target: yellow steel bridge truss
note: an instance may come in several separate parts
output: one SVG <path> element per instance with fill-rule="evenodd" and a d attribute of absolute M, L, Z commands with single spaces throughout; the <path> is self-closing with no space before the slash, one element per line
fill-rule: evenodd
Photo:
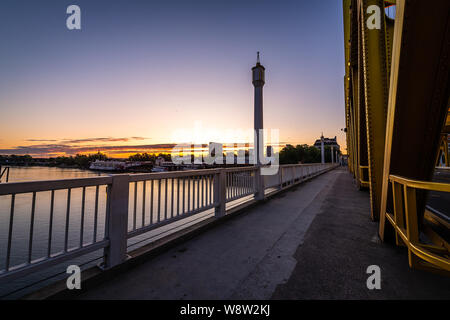
<path fill-rule="evenodd" d="M 450 184 L 431 182 L 437 161 L 444 159 L 445 165 L 449 166 L 448 137 L 450 130 L 449 102 L 450 72 L 450 0 L 423 1 L 403 0 L 343 0 L 345 55 L 345 76 L 344 80 L 346 133 L 349 169 L 361 189 L 368 188 L 370 192 L 371 219 L 379 222 L 379 235 L 382 240 L 395 238 L 396 244 L 407 247 L 410 266 L 450 274 L 450 255 L 448 237 L 449 225 L 426 208 L 427 194 L 432 191 L 450 193 Z M 387 7 L 395 11 L 395 18 L 386 16 Z"/>

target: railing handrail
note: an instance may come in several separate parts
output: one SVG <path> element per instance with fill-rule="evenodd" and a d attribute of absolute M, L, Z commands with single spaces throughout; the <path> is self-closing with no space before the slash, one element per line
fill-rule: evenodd
<path fill-rule="evenodd" d="M 400 176 L 394 175 L 390 175 L 389 178 L 391 180 L 411 188 L 433 191 L 446 192 L 450 192 L 450 184 L 443 183 L 437 182 L 432 182 L 416 180 Z"/>
<path fill-rule="evenodd" d="M 111 184 L 113 176 L 124 175 L 129 176 L 129 182 L 134 182 L 147 180 L 151 180 L 182 177 L 197 176 L 219 173 L 222 170 L 229 172 L 253 171 L 257 169 L 257 166 L 245 166 L 241 167 L 220 168 L 177 171 L 150 173 L 133 173 L 113 174 L 106 176 L 77 178 L 31 181 L 9 182 L 0 184 L 0 195 L 14 194 L 36 192 L 56 190 L 71 188 L 87 187 L 100 185 Z M 279 165 L 279 168 L 297 167 L 319 165 L 323 165 L 320 163 L 310 163 L 306 164 L 291 164 Z M 325 165 L 331 165 L 331 163 L 325 163 Z"/>
<path fill-rule="evenodd" d="M 129 182 L 136 182 L 148 180 L 153 180 L 171 178 L 185 177 L 198 176 L 218 173 L 221 169 L 201 169 L 197 170 L 173 171 L 165 172 L 145 173 L 141 173 L 127 174 L 130 178 Z"/>
<path fill-rule="evenodd" d="M 4 183 L 0 184 L 0 195 L 4 195 L 24 193 L 47 191 L 64 189 L 71 188 L 87 187 L 108 184 L 112 183 L 112 176 L 103 176 L 99 177 L 94 177 L 74 178 L 68 179 L 46 180 L 29 181 L 17 182 L 12 182 Z"/>

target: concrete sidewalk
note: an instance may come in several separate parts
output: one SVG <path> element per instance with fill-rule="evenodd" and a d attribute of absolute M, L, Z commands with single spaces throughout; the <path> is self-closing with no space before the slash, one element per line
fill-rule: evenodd
<path fill-rule="evenodd" d="M 378 223 L 370 221 L 369 192 L 356 191 L 349 173 L 341 171 L 332 190 L 328 195 L 319 213 L 309 228 L 303 244 L 299 246 L 294 256 L 297 262 L 296 266 L 287 283 L 279 285 L 272 297 L 274 299 L 450 299 L 450 278 L 409 268 L 406 248 L 380 242 L 378 235 Z M 381 270 L 381 290 L 368 290 L 366 285 L 367 277 L 366 270 L 369 265 L 378 265 Z"/>
<path fill-rule="evenodd" d="M 338 168 L 315 178 L 250 209 L 246 212 L 207 231 L 192 239 L 105 282 L 86 292 L 81 292 L 78 299 L 308 299 L 446 298 L 450 298 L 450 279 L 419 271 L 409 269 L 405 249 L 378 242 L 377 225 L 369 220 L 369 196 L 367 192 L 357 191 L 346 168 Z M 369 291 L 366 286 L 366 267 L 375 263 L 381 267 L 382 290 Z"/>
<path fill-rule="evenodd" d="M 80 299 L 236 299 L 244 298 L 269 299 L 277 285 L 288 279 L 295 266 L 294 254 L 310 224 L 319 210 L 322 202 L 340 174 L 336 169 L 315 178 L 250 209 L 246 212 L 136 267 L 90 290 L 79 295 Z"/>

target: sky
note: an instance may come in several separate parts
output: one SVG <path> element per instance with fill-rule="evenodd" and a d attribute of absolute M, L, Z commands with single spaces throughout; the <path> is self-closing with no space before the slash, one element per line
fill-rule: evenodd
<path fill-rule="evenodd" d="M 175 143 L 248 142 L 247 132 L 253 128 L 253 86 L 251 82 L 251 69 L 255 64 L 257 51 L 261 51 L 261 62 L 266 69 L 266 83 L 264 87 L 264 127 L 270 130 L 279 130 L 279 143 L 312 144 L 323 133 L 326 138 L 336 136 L 345 153 L 345 136 L 341 129 L 345 127 L 343 78 L 344 74 L 344 50 L 341 0 L 310 1 L 296 0 L 149 0 L 87 0 L 42 0 L 38 1 L 2 0 L 0 4 L 0 140 L 0 154 L 28 154 L 45 157 L 59 155 L 103 151 L 116 156 L 168 146 Z M 81 30 L 70 30 L 66 27 L 67 7 L 74 4 L 81 8 Z"/>

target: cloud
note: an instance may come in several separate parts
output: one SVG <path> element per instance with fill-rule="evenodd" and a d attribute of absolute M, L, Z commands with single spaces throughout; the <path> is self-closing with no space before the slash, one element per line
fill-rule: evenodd
<path fill-rule="evenodd" d="M 150 140 L 150 138 L 136 136 L 134 137 L 123 137 L 119 138 L 109 137 L 85 138 L 81 139 L 59 139 L 61 140 L 55 139 L 26 139 L 23 141 L 30 142 L 59 142 L 59 144 L 80 144 L 94 142 L 127 142 L 135 140 Z"/>
<path fill-rule="evenodd" d="M 21 155 L 28 154 L 33 156 L 50 157 L 50 156 L 63 154 L 70 155 L 74 155 L 78 153 L 90 153 L 99 151 L 108 153 L 108 154 L 131 153 L 154 152 L 169 152 L 176 144 L 164 144 L 142 145 L 124 145 L 102 146 L 83 146 L 60 144 L 35 144 L 37 145 L 21 146 L 17 146 L 13 148 L 5 149 L 0 149 L 0 154 L 14 154 Z"/>
<path fill-rule="evenodd" d="M 133 140 L 145 140 L 148 138 L 140 137 L 131 137 L 119 138 L 105 137 L 101 137 L 99 138 L 95 138 L 75 139 L 64 139 L 60 142 L 74 144 L 90 142 L 127 142 Z"/>

